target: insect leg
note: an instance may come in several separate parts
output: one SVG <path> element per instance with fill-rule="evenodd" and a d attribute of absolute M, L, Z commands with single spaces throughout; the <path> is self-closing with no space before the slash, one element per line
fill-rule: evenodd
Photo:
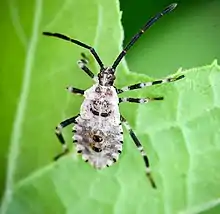
<path fill-rule="evenodd" d="M 80 95 L 84 95 L 85 90 L 80 89 L 72 87 L 73 86 L 69 86 L 65 88 L 70 92 L 74 94 Z"/>
<path fill-rule="evenodd" d="M 65 35 L 59 33 L 43 32 L 43 35 L 55 37 L 71 42 L 84 48 L 89 50 L 94 57 L 98 63 L 100 67 L 100 68 L 104 68 L 104 66 L 100 58 L 96 52 L 94 48 L 82 42 L 71 38 Z"/>
<path fill-rule="evenodd" d="M 62 145 L 63 149 L 63 152 L 62 152 L 56 156 L 55 155 L 54 160 L 56 160 L 63 156 L 63 155 L 67 154 L 69 150 L 68 149 L 66 143 L 62 134 L 62 129 L 69 125 L 73 123 L 76 123 L 75 119 L 80 115 L 78 115 L 67 119 L 63 121 L 59 124 L 58 125 L 55 130 L 55 133 L 59 141 Z"/>
<path fill-rule="evenodd" d="M 149 161 L 147 156 L 143 148 L 143 147 L 133 131 L 128 123 L 125 118 L 121 115 L 121 121 L 122 123 L 125 127 L 129 133 L 134 142 L 142 156 L 145 164 L 146 170 L 146 174 L 153 188 L 156 188 L 156 185 L 151 175 L 151 169 L 150 171 Z"/>
<path fill-rule="evenodd" d="M 134 98 L 127 97 L 123 98 L 119 98 L 119 103 L 127 102 L 138 103 L 146 103 L 150 101 L 159 100 L 163 100 L 163 97 L 148 98 Z"/>
<path fill-rule="evenodd" d="M 184 75 L 179 75 L 181 76 L 167 78 L 159 80 L 156 80 L 151 82 L 139 83 L 132 85 L 124 87 L 120 89 L 117 89 L 117 93 L 119 94 L 124 92 L 127 91 L 138 89 L 151 86 L 154 85 L 162 84 L 164 83 L 173 82 L 181 79 L 185 77 Z"/>
<path fill-rule="evenodd" d="M 81 53 L 82 59 L 81 59 L 78 61 L 77 62 L 78 66 L 89 76 L 94 80 L 96 81 L 97 78 L 91 70 L 87 67 L 88 61 L 88 59 L 84 53 Z"/>

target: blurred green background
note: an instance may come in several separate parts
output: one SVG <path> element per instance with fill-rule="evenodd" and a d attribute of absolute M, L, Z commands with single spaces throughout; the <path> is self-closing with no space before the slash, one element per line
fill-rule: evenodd
<path fill-rule="evenodd" d="M 126 58 L 130 69 L 138 72 L 147 74 L 154 77 L 160 77 L 165 76 L 174 72 L 181 67 L 185 69 L 210 64 L 215 59 L 220 59 L 220 49 L 218 45 L 220 36 L 220 0 L 180 0 L 178 7 L 173 13 L 157 22 L 135 46 L 129 53 Z M 171 0 L 164 0 L 156 1 L 150 0 L 146 1 L 142 0 L 132 1 L 121 0 L 121 7 L 123 11 L 123 16 L 122 21 L 125 32 L 125 43 L 127 43 L 132 36 L 145 22 L 149 18 L 163 7 L 173 2 Z M 143 70 L 144 66 L 147 69 Z"/>
<path fill-rule="evenodd" d="M 129 52 L 126 58 L 130 70 L 139 73 L 143 73 L 156 78 L 160 78 L 176 72 L 181 66 L 184 69 L 201 66 L 209 64 L 215 59 L 220 59 L 220 48 L 219 44 L 220 34 L 220 0 L 180 0 L 177 9 L 166 17 L 159 20 L 135 45 Z M 13 23 L 16 19 L 16 11 L 13 13 L 15 16 L 12 20 L 12 15 L 8 5 L 14 2 L 27 13 L 22 15 L 25 31 L 28 37 L 31 33 L 31 29 L 32 19 L 29 18 L 33 12 L 33 1 L 26 2 L 21 0 L 17 1 L 12 0 L 9 4 L 7 0 L 0 1 L 0 25 L 1 29 L 0 40 L 0 73 L 1 77 L 0 84 L 0 91 L 1 107 L 0 116 L 1 126 L 0 137 L 1 141 L 0 158 L 1 169 L 0 180 L 0 193 L 2 197 L 4 189 L 9 142 L 17 103 L 21 88 L 22 74 L 23 70 L 17 70 L 18 67 L 23 67 L 24 61 L 18 60 L 26 54 L 25 49 L 19 47 L 26 44 L 25 40 L 23 44 L 14 39 L 15 35 Z M 120 0 L 120 7 L 123 12 L 122 21 L 125 36 L 124 43 L 125 45 L 130 39 L 150 17 L 172 2 L 168 0 L 152 1 L 154 0 L 138 0 L 134 1 Z"/>

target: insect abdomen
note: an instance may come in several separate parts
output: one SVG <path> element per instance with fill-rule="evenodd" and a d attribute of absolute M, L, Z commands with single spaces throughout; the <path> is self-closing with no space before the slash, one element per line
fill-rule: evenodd
<path fill-rule="evenodd" d="M 92 119 L 85 119 L 80 116 L 77 119 L 77 124 L 72 128 L 76 131 L 73 137 L 76 143 L 76 148 L 77 152 L 82 154 L 82 158 L 87 162 L 88 162 L 96 168 L 100 169 L 109 166 L 113 163 L 117 161 L 122 150 L 123 138 L 122 126 L 119 124 L 116 126 L 106 121 L 102 120 L 98 122 L 97 116 Z"/>

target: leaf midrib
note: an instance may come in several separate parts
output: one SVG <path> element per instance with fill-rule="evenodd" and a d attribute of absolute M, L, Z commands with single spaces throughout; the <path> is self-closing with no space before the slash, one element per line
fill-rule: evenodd
<path fill-rule="evenodd" d="M 32 69 L 38 38 L 38 33 L 41 19 L 42 5 L 42 0 L 35 0 L 35 12 L 33 21 L 33 25 L 32 32 L 30 40 L 28 47 L 25 61 L 21 91 L 18 105 L 16 111 L 15 118 L 11 135 L 9 150 L 7 169 L 6 180 L 6 185 L 2 202 L 1 211 L 2 214 L 6 212 L 9 203 L 10 203 L 12 196 L 14 184 L 14 178 L 15 166 L 16 162 L 19 152 L 19 146 L 22 133 L 22 125 L 24 118 L 27 101 L 28 98 L 31 79 Z"/>

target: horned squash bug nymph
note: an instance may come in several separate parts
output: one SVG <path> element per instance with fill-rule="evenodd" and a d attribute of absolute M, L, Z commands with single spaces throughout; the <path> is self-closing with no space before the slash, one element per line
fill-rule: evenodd
<path fill-rule="evenodd" d="M 62 134 L 62 129 L 70 124 L 74 124 L 73 129 L 73 141 L 76 145 L 77 152 L 82 154 L 82 158 L 98 169 L 101 169 L 112 164 L 117 161 L 122 150 L 123 140 L 123 135 L 122 124 L 125 126 L 143 158 L 146 169 L 146 173 L 153 188 L 157 187 L 151 175 L 150 171 L 148 158 L 140 142 L 124 117 L 120 114 L 118 105 L 123 102 L 144 103 L 156 100 L 162 100 L 164 97 L 148 98 L 119 98 L 118 94 L 131 90 L 147 87 L 153 85 L 176 81 L 184 77 L 184 75 L 172 78 L 168 78 L 151 82 L 140 83 L 128 86 L 118 89 L 114 86 L 115 72 L 117 67 L 127 52 L 147 29 L 151 26 L 160 18 L 164 15 L 172 11 L 177 5 L 175 2 L 167 7 L 160 13 L 157 14 L 148 21 L 143 27 L 131 40 L 118 56 L 110 67 L 105 67 L 95 50 L 95 49 L 79 41 L 59 33 L 43 32 L 43 35 L 56 37 L 76 44 L 90 51 L 100 67 L 100 71 L 97 78 L 87 66 L 87 57 L 82 53 L 82 59 L 78 61 L 79 67 L 96 82 L 91 88 L 84 90 L 72 87 L 67 87 L 68 91 L 75 94 L 84 95 L 85 98 L 81 106 L 80 114 L 63 121 L 57 126 L 55 132 L 57 137 L 63 148 L 63 152 L 59 154 L 55 157 L 55 160 L 69 152 Z"/>

